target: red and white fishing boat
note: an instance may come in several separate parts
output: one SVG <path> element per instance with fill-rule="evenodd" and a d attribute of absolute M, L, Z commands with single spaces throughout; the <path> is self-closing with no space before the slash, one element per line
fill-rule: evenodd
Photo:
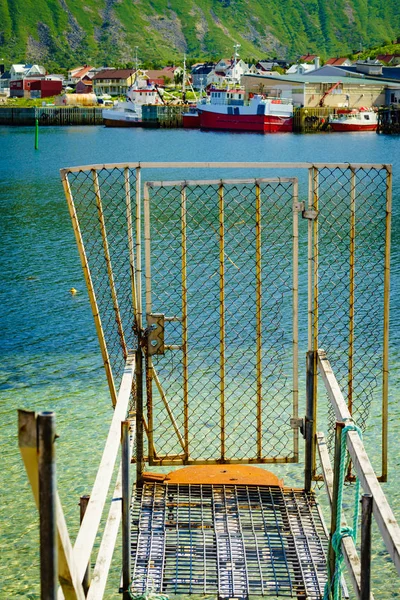
<path fill-rule="evenodd" d="M 362 107 L 359 109 L 350 109 L 338 110 L 336 115 L 330 115 L 329 119 L 329 123 L 333 131 L 338 132 L 370 131 L 376 131 L 378 123 L 376 112 L 367 108 Z"/>
<path fill-rule="evenodd" d="M 208 97 L 197 103 L 196 109 L 183 115 L 183 127 L 198 127 L 204 129 L 248 131 L 264 133 L 291 132 L 293 124 L 293 105 L 291 100 L 279 98 L 266 98 L 260 95 L 254 95 L 246 102 L 245 97 L 245 90 L 240 88 L 232 89 L 224 88 L 220 89 L 212 88 Z"/>

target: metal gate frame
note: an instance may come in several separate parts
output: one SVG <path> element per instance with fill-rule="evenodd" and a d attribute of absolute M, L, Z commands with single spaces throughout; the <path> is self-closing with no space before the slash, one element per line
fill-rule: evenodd
<path fill-rule="evenodd" d="M 141 176 L 143 169 L 229 169 L 288 170 L 299 169 L 308 171 L 308 206 L 303 206 L 308 220 L 308 316 L 309 326 L 308 343 L 309 351 L 314 353 L 312 394 L 315 401 L 311 421 L 312 434 L 311 439 L 313 459 L 313 473 L 315 477 L 315 452 L 317 380 L 316 352 L 318 348 L 319 318 L 319 248 L 318 244 L 319 228 L 318 216 L 319 212 L 320 183 L 319 179 L 321 171 L 325 169 L 333 171 L 337 169 L 351 172 L 351 205 L 352 217 L 350 238 L 351 242 L 349 270 L 354 275 L 354 203 L 356 195 L 356 176 L 359 171 L 375 171 L 386 183 L 386 224 L 384 248 L 383 319 L 382 360 L 382 478 L 386 480 L 388 439 L 387 431 L 388 415 L 388 338 L 389 316 L 390 260 L 390 233 L 392 186 L 392 176 L 391 165 L 374 164 L 324 163 L 245 163 L 237 162 L 169 163 L 138 162 L 117 164 L 80 166 L 61 170 L 61 175 L 85 276 L 113 404 L 116 405 L 115 373 L 100 315 L 99 306 L 80 227 L 78 216 L 73 197 L 75 184 L 79 184 L 79 177 L 93 178 L 94 186 L 97 175 L 103 171 L 118 171 L 124 177 L 127 212 L 130 199 L 132 185 L 130 179 L 133 173 L 135 177 L 136 201 L 134 223 L 132 223 L 132 215 L 128 216 L 128 234 L 130 238 L 131 257 L 130 264 L 135 335 L 140 340 L 143 331 L 141 297 Z M 349 295 L 348 394 L 351 402 L 352 390 L 352 374 L 354 355 L 354 285 L 354 276 L 349 277 Z M 107 238 L 106 223 L 101 224 L 105 257 L 107 262 Z M 98 215 L 102 215 L 102 199 L 99 188 L 97 195 Z M 118 312 L 119 308 L 115 305 L 116 321 L 120 327 L 121 318 Z M 109 286 L 115 291 L 111 269 L 109 273 Z M 147 429 L 146 421 L 141 424 Z M 300 419 L 297 425 L 301 426 Z"/>
<path fill-rule="evenodd" d="M 234 463 L 240 464 L 259 463 L 279 463 L 298 462 L 299 451 L 298 442 L 298 427 L 292 427 L 293 437 L 293 452 L 288 456 L 264 456 L 262 450 L 262 368 L 261 364 L 262 342 L 262 304 L 261 259 L 261 189 L 260 184 L 287 183 L 291 184 L 292 218 L 292 348 L 292 395 L 293 399 L 291 424 L 298 421 L 298 245 L 299 241 L 298 216 L 303 207 L 298 200 L 298 182 L 296 178 L 259 178 L 255 179 L 239 179 L 179 181 L 151 181 L 144 184 L 143 204 L 144 208 L 145 274 L 146 321 L 148 328 L 152 328 L 147 347 L 147 357 L 146 380 L 148 415 L 148 459 L 150 465 L 205 464 Z M 219 237 L 219 314 L 220 379 L 220 457 L 212 459 L 196 458 L 190 455 L 189 443 L 188 360 L 187 263 L 186 192 L 189 187 L 210 186 L 218 186 Z M 225 442 L 226 436 L 225 355 L 225 277 L 224 194 L 225 186 L 229 185 L 254 184 L 255 189 L 256 271 L 256 322 L 257 340 L 256 344 L 257 386 L 257 447 L 255 455 L 245 459 L 229 458 L 226 454 Z M 181 187 L 181 233 L 182 265 L 181 269 L 182 317 L 152 314 L 151 239 L 151 203 L 150 190 L 163 187 Z M 164 354 L 165 351 L 182 351 L 183 378 L 182 383 L 183 393 L 184 433 L 180 432 L 152 361 L 153 354 Z M 155 455 L 152 388 L 153 382 L 157 387 L 183 451 L 182 456 Z M 164 324 L 168 321 L 182 321 L 182 345 L 166 345 L 163 340 Z"/>

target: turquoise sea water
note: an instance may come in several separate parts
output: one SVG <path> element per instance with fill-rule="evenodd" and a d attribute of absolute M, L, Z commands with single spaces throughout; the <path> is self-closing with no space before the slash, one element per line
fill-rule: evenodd
<path fill-rule="evenodd" d="M 34 151 L 34 128 L 0 128 L 0 332 L 0 436 L 2 467 L 0 481 L 0 600 L 17 597 L 39 598 L 37 515 L 17 447 L 17 407 L 35 410 L 54 409 L 57 413 L 57 428 L 60 438 L 57 444 L 58 482 L 60 494 L 72 538 L 76 536 L 79 514 L 78 501 L 81 494 L 90 492 L 112 413 L 79 260 L 58 171 L 65 166 L 134 161 L 200 161 L 349 162 L 392 163 L 394 175 L 391 300 L 390 459 L 389 483 L 384 486 L 396 515 L 400 519 L 400 495 L 397 482 L 400 476 L 400 396 L 399 392 L 400 290 L 400 138 L 372 134 L 299 136 L 290 134 L 270 136 L 175 130 L 114 130 L 101 127 L 85 128 L 42 128 L 40 135 L 40 150 Z M 399 595 L 398 585 L 388 561 L 377 544 L 375 552 L 378 556 L 375 581 L 382 583 L 383 592 L 376 592 L 375 598 L 392 598 Z M 118 567 L 113 570 L 107 598 L 117 597 Z M 375 423 L 372 418 L 368 435 L 373 440 Z M 72 297 L 68 290 L 73 286 L 80 292 Z"/>

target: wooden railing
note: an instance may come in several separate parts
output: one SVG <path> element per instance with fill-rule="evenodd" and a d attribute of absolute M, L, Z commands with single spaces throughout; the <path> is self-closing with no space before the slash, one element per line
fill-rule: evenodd
<path fill-rule="evenodd" d="M 58 493 L 54 489 L 58 553 L 58 579 L 60 587 L 57 596 L 58 600 L 81 600 L 85 599 L 100 600 L 103 596 L 121 519 L 122 509 L 122 466 L 120 464 L 112 500 L 103 535 L 87 595 L 85 594 L 82 583 L 92 552 L 101 521 L 116 463 L 121 439 L 121 423 L 125 423 L 135 375 L 135 358 L 131 354 L 127 359 L 112 420 L 97 474 L 83 520 L 75 543 L 72 547 Z M 39 500 L 39 482 L 41 475 L 41 454 L 39 450 L 39 442 L 36 413 L 19 410 L 18 436 L 20 450 L 32 488 L 42 521 L 42 513 L 49 513 L 49 507 L 41 507 Z M 133 447 L 135 435 L 135 418 L 131 415 L 130 420 L 130 448 Z M 48 446 L 51 453 L 54 439 L 49 439 Z M 50 552 L 57 553 L 57 548 L 50 548 Z M 50 590 L 48 598 L 55 597 Z M 51 577 L 47 576 L 48 581 L 51 588 Z M 51 529 L 52 524 L 46 526 Z M 42 589 L 43 579 L 41 571 Z"/>
<path fill-rule="evenodd" d="M 359 479 L 364 492 L 372 496 L 372 512 L 389 555 L 400 576 L 400 528 L 390 507 L 369 459 L 362 440 L 358 432 L 349 430 L 346 434 L 347 447 L 356 475 Z M 325 386 L 326 391 L 334 411 L 337 423 L 349 425 L 354 423 L 338 383 L 324 351 L 319 349 L 317 356 L 317 366 Z M 334 512 L 334 498 L 338 477 L 338 473 L 332 467 L 324 434 L 317 431 L 316 441 L 324 479 L 331 507 Z M 364 598 L 362 586 L 362 571 L 360 562 L 353 539 L 349 536 L 342 539 L 342 549 L 356 596 L 360 599 Z M 342 517 L 341 527 L 346 526 L 346 520 Z"/>

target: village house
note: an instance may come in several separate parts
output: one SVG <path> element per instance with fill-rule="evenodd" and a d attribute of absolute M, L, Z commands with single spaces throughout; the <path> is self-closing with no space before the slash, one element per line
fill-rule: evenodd
<path fill-rule="evenodd" d="M 217 62 L 213 70 L 211 70 L 207 76 L 207 87 L 214 85 L 220 86 L 229 83 L 240 83 L 242 75 L 248 70 L 247 64 L 241 59 L 231 58 L 233 59 L 222 59 Z"/>
<path fill-rule="evenodd" d="M 387 65 L 394 66 L 400 65 L 400 54 L 381 54 L 376 56 L 376 59 L 383 63 Z"/>
<path fill-rule="evenodd" d="M 351 66 L 352 62 L 349 58 L 345 57 L 337 57 L 335 58 L 329 58 L 325 63 L 325 65 L 336 66 Z"/>
<path fill-rule="evenodd" d="M 206 87 L 207 81 L 207 77 L 212 70 L 213 70 L 215 66 L 213 62 L 206 62 L 204 63 L 198 63 L 192 66 L 191 72 L 192 84 L 193 88 L 197 90 L 201 89 Z"/>
<path fill-rule="evenodd" d="M 42 66 L 38 65 L 26 64 L 13 64 L 10 69 L 10 80 L 22 80 L 26 78 L 44 77 L 46 74 L 46 69 Z"/>
<path fill-rule="evenodd" d="M 286 72 L 287 75 L 302 75 L 318 69 L 320 68 L 320 60 L 319 56 L 309 55 L 314 57 L 312 62 L 308 61 L 302 61 L 302 56 L 298 63 L 292 65 Z"/>
<path fill-rule="evenodd" d="M 103 69 L 94 76 L 92 80 L 93 82 L 93 92 L 98 96 L 107 94 L 111 96 L 125 96 L 134 79 L 134 69 Z"/>
<path fill-rule="evenodd" d="M 96 69 L 92 66 L 84 65 L 68 70 L 67 79 L 67 84 L 74 87 L 81 81 L 84 79 L 88 80 L 92 80 L 92 79 L 96 73 L 103 69 Z"/>

